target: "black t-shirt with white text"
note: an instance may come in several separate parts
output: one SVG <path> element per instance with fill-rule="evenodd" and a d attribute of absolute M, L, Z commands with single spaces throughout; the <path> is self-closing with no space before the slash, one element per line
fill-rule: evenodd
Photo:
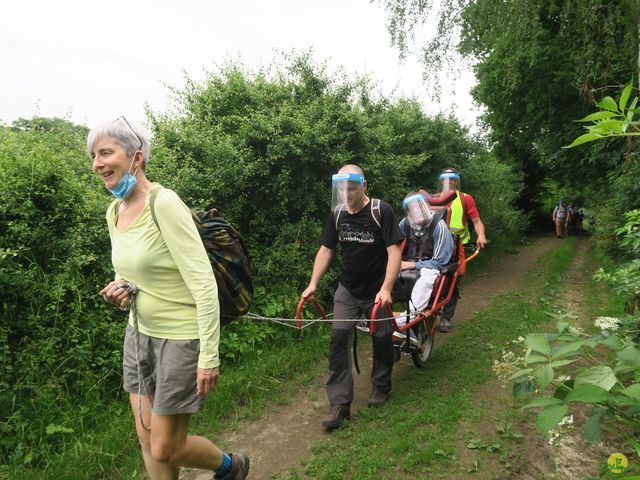
<path fill-rule="evenodd" d="M 378 292 L 384 281 L 388 259 L 387 247 L 401 242 L 405 238 L 398 226 L 394 212 L 391 206 L 385 202 L 380 201 L 380 228 L 371 212 L 372 203 L 371 198 L 369 202 L 359 213 L 351 214 L 344 209 L 339 216 L 337 230 L 333 211 L 326 220 L 322 233 L 321 242 L 324 246 L 333 250 L 339 243 L 341 247 L 341 274 L 340 281 L 355 298 L 371 298 Z"/>

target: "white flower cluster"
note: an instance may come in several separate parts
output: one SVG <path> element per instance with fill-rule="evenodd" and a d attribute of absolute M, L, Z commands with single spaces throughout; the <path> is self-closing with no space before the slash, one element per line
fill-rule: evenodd
<path fill-rule="evenodd" d="M 584 334 L 584 330 L 580 327 L 578 327 L 570 326 L 569 329 L 570 334 L 577 336 L 583 335 Z"/>
<path fill-rule="evenodd" d="M 615 331 L 619 329 L 620 325 L 619 319 L 614 317 L 604 317 L 600 316 L 595 320 L 594 325 L 602 330 L 606 330 Z"/>
<path fill-rule="evenodd" d="M 569 430 L 573 429 L 573 421 L 574 423 L 573 415 L 569 415 L 571 416 L 566 416 L 558 423 L 556 427 L 548 432 L 549 439 L 548 441 L 549 445 L 553 446 L 559 439 L 562 435 L 564 430 Z"/>
<path fill-rule="evenodd" d="M 565 416 L 558 424 L 559 427 L 568 426 L 573 424 L 574 420 L 572 413 L 570 416 Z"/>

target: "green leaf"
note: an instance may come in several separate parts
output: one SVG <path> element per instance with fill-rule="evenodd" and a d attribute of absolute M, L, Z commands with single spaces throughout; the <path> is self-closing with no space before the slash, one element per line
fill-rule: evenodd
<path fill-rule="evenodd" d="M 632 122 L 635 111 L 635 107 L 636 107 L 638 101 L 638 97 L 635 97 L 628 111 L 627 112 L 626 117 L 629 122 Z"/>
<path fill-rule="evenodd" d="M 602 138 L 602 135 L 594 133 L 587 133 L 578 137 L 569 145 L 563 148 L 572 148 L 580 145 L 586 143 Z"/>
<path fill-rule="evenodd" d="M 581 341 L 580 337 L 573 335 L 563 333 L 556 338 L 557 341 L 568 342 Z"/>
<path fill-rule="evenodd" d="M 594 125 L 586 127 L 590 133 L 599 134 L 605 134 L 618 133 L 622 132 L 623 120 L 614 119 L 600 121 Z"/>
<path fill-rule="evenodd" d="M 629 98 L 631 94 L 633 86 L 633 80 L 631 80 L 625 87 L 621 95 L 619 103 L 620 111 L 624 112 L 625 109 Z"/>
<path fill-rule="evenodd" d="M 584 370 L 576 377 L 575 382 L 576 385 L 583 384 L 590 384 L 599 386 L 608 391 L 615 385 L 618 381 L 613 371 L 610 367 L 603 365 L 599 365 L 597 366 L 591 367 Z"/>
<path fill-rule="evenodd" d="M 536 390 L 536 385 L 531 379 L 527 378 L 522 380 L 515 382 L 513 386 L 513 397 L 516 399 L 520 399 L 528 396 Z"/>
<path fill-rule="evenodd" d="M 550 355 L 550 348 L 548 340 L 544 334 L 528 334 L 525 341 L 525 345 L 532 350 L 543 354 Z"/>
<path fill-rule="evenodd" d="M 561 345 L 560 347 L 552 351 L 552 358 L 554 359 L 565 355 L 570 353 L 574 353 L 578 351 L 584 344 L 586 340 L 581 340 Z"/>
<path fill-rule="evenodd" d="M 577 359 L 575 360 L 570 360 L 566 359 L 568 360 L 560 360 L 549 363 L 549 367 L 556 368 L 568 365 L 573 363 L 577 361 Z"/>
<path fill-rule="evenodd" d="M 575 379 L 565 380 L 561 385 L 559 385 L 556 389 L 553 395 L 555 399 L 556 398 L 563 400 L 567 397 L 568 393 L 574 388 Z"/>
<path fill-rule="evenodd" d="M 536 418 L 536 423 L 543 434 L 546 433 L 557 425 L 569 411 L 569 407 L 564 404 L 559 405 L 552 405 L 547 407 L 538 414 Z"/>
<path fill-rule="evenodd" d="M 486 445 L 485 443 L 478 439 L 473 439 L 465 446 L 469 449 L 480 449 L 485 447 Z"/>
<path fill-rule="evenodd" d="M 598 386 L 590 384 L 579 384 L 569 393 L 565 399 L 566 402 L 572 402 L 576 401 L 584 403 L 594 403 L 605 402 L 608 400 L 609 396 L 608 392 L 604 389 Z"/>
<path fill-rule="evenodd" d="M 554 373 L 553 368 L 549 365 L 544 365 L 538 369 L 534 375 L 536 380 L 540 386 L 540 390 L 543 391 L 551 382 L 554 377 Z"/>
<path fill-rule="evenodd" d="M 577 120 L 577 122 L 584 122 L 595 121 L 605 119 L 609 119 L 617 115 L 616 113 L 609 111 L 600 111 L 591 114 L 581 119 Z"/>
<path fill-rule="evenodd" d="M 563 400 L 553 397 L 542 397 L 534 400 L 521 408 L 526 408 L 547 407 L 553 405 L 557 405 L 564 404 Z"/>
<path fill-rule="evenodd" d="M 525 356 L 524 363 L 527 364 L 542 362 L 544 362 L 548 361 L 548 358 L 544 356 L 535 354 L 530 354 L 530 353 Z"/>
<path fill-rule="evenodd" d="M 585 422 L 584 429 L 584 437 L 587 442 L 594 444 L 599 443 L 602 437 L 601 418 L 602 418 L 601 414 L 592 412 L 590 418 Z"/>
<path fill-rule="evenodd" d="M 624 345 L 617 335 L 611 335 L 600 340 L 598 340 L 598 343 L 607 346 L 610 350 L 614 351 L 618 351 L 622 349 Z"/>
<path fill-rule="evenodd" d="M 528 374 L 529 373 L 533 371 L 533 369 L 531 368 L 527 368 L 519 370 L 509 377 L 508 381 L 510 381 Z"/>
<path fill-rule="evenodd" d="M 619 112 L 618 107 L 618 106 L 613 98 L 609 96 L 605 96 L 600 102 L 596 102 L 596 107 L 615 112 Z"/>
<path fill-rule="evenodd" d="M 640 384 L 634 384 L 622 390 L 621 393 L 636 400 L 640 400 Z"/>
<path fill-rule="evenodd" d="M 634 346 L 630 346 L 621 351 L 617 352 L 617 357 L 619 361 L 629 366 L 636 367 L 640 367 L 640 350 Z"/>
<path fill-rule="evenodd" d="M 50 424 L 46 427 L 46 431 L 47 435 L 52 435 L 58 433 L 74 433 L 73 429 L 54 424 Z"/>

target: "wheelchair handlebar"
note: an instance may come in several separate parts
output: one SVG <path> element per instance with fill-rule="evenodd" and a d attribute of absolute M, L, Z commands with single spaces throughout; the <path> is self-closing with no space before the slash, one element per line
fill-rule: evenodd
<path fill-rule="evenodd" d="M 474 251 L 470 256 L 465 259 L 466 264 L 476 258 L 479 254 L 481 249 L 480 247 L 476 247 Z"/>
<path fill-rule="evenodd" d="M 373 334 L 375 331 L 376 327 L 376 323 L 374 320 L 378 318 L 378 311 L 381 307 L 381 303 L 380 302 L 376 302 L 372 310 L 371 315 L 370 328 L 370 332 Z M 389 303 L 386 306 L 388 315 L 389 317 L 393 317 L 393 312 Z"/>
<path fill-rule="evenodd" d="M 301 298 L 297 306 L 295 317 L 296 321 L 296 327 L 301 328 L 302 326 L 302 311 L 304 304 L 308 302 L 312 303 L 315 308 L 322 318 L 325 319 L 327 318 L 325 312 L 315 297 L 310 297 L 306 298 L 302 297 Z"/>

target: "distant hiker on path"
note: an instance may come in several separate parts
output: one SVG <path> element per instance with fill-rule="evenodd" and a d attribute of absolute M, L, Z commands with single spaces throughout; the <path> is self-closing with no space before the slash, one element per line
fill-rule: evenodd
<path fill-rule="evenodd" d="M 566 223 L 568 219 L 569 215 L 568 209 L 564 202 L 564 200 L 560 199 L 558 204 L 553 211 L 552 218 L 555 224 L 557 238 L 564 238 L 566 235 Z"/>
<path fill-rule="evenodd" d="M 369 319 L 374 304 L 379 303 L 383 306 L 392 303 L 391 293 L 400 270 L 402 233 L 399 229 L 392 206 L 382 201 L 370 198 L 364 193 L 367 185 L 362 169 L 356 165 L 344 165 L 332 179 L 332 209 L 325 223 L 321 239 L 322 244 L 315 258 L 311 280 L 302 297 L 306 299 L 314 297 L 320 280 L 329 267 L 337 246 L 341 248 L 341 274 L 338 289 L 334 292 L 333 319 L 358 319 L 362 313 Z M 350 418 L 350 407 L 353 400 L 354 390 L 350 349 L 356 325 L 356 321 L 333 322 L 329 354 L 329 372 L 326 386 L 328 398 L 331 406 L 329 414 L 323 422 L 325 429 L 332 430 L 339 427 L 343 421 Z M 368 400 L 369 407 L 379 407 L 385 404 L 391 389 L 391 376 L 394 360 L 391 320 L 376 323 L 376 331 L 372 334 L 373 350 L 373 362 L 371 374 L 372 392 Z"/>

